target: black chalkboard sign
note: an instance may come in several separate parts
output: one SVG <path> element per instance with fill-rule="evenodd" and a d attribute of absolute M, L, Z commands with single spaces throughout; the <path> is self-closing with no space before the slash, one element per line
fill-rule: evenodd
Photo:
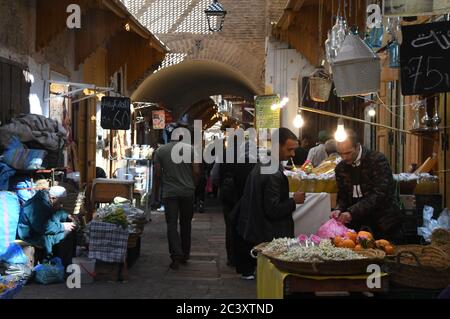
<path fill-rule="evenodd" d="M 117 97 L 103 97 L 101 101 L 101 126 L 103 129 L 126 130 L 130 130 L 130 114 L 131 116 L 130 106 L 131 102 L 129 98 Z"/>
<path fill-rule="evenodd" d="M 402 28 L 403 41 L 400 48 L 401 78 L 402 95 L 409 95 L 448 92 L 450 90 L 450 21 L 416 25 L 404 26 Z"/>

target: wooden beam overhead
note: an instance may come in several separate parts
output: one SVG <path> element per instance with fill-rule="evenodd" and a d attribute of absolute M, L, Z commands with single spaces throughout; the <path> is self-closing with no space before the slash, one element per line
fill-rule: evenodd
<path fill-rule="evenodd" d="M 296 0 L 294 5 L 293 7 L 293 11 L 296 12 L 300 11 L 300 10 L 305 3 L 305 0 Z"/>
<path fill-rule="evenodd" d="M 99 9 L 92 9 L 87 11 L 85 15 L 82 16 L 83 28 L 75 31 L 76 44 L 75 51 L 75 62 L 77 67 L 88 57 L 100 47 L 106 45 L 107 41 L 117 32 L 125 26 L 124 20 L 116 16 L 113 12 Z"/>
<path fill-rule="evenodd" d="M 66 11 L 68 6 L 71 4 L 77 4 L 80 6 L 82 14 L 90 7 L 89 0 L 37 0 L 36 5 L 36 51 L 38 51 L 45 47 L 60 33 L 68 29 L 66 24 L 68 15 L 69 15 Z"/>

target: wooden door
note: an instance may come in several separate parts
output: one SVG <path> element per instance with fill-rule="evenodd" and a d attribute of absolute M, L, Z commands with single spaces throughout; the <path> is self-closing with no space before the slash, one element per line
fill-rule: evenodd
<path fill-rule="evenodd" d="M 25 72 L 26 68 L 12 61 L 0 58 L 0 125 L 2 125 L 10 122 L 11 118 L 22 113 L 26 114 L 30 112 L 29 98 L 30 90 L 30 83 L 26 81 Z"/>

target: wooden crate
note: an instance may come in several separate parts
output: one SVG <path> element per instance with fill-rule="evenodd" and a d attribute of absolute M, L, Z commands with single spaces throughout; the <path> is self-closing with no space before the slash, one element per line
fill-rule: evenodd
<path fill-rule="evenodd" d="M 104 262 L 97 260 L 95 266 L 95 281 L 121 281 L 128 280 L 128 272 L 126 263 L 110 263 Z"/>

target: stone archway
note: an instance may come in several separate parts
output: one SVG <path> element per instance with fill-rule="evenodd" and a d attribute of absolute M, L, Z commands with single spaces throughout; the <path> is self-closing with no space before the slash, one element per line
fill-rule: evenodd
<path fill-rule="evenodd" d="M 179 117 L 198 101 L 220 94 L 238 96 L 248 100 L 252 100 L 254 95 L 259 93 L 258 88 L 240 72 L 229 66 L 221 62 L 202 60 L 188 60 L 177 64 L 164 68 L 148 77 L 137 89 L 132 96 L 133 101 L 146 101 L 160 103 L 173 111 L 175 118 Z"/>

